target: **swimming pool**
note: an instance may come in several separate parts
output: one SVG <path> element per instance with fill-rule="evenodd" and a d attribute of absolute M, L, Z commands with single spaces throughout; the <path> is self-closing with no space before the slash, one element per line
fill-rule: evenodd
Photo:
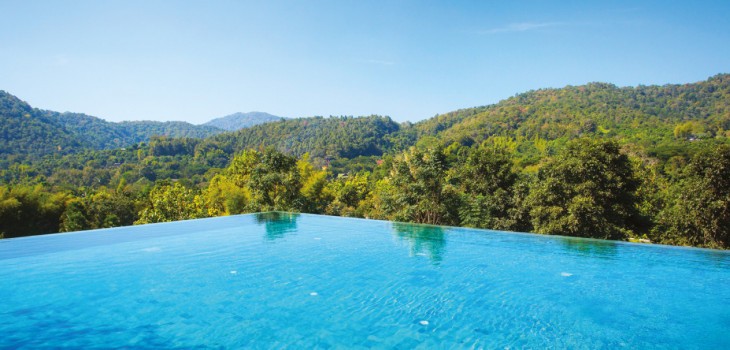
<path fill-rule="evenodd" d="M 263 213 L 51 235 L 0 240 L 0 348 L 500 348 L 651 349 L 730 348 L 730 253 L 719 251 L 445 227 L 301 214 Z"/>

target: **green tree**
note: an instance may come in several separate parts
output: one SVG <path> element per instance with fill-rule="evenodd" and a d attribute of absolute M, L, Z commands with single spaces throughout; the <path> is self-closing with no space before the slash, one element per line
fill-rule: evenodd
<path fill-rule="evenodd" d="M 637 208 L 641 218 L 639 233 L 647 234 L 651 229 L 656 219 L 665 206 L 670 186 L 668 179 L 661 171 L 660 166 L 656 160 L 643 157 L 631 157 L 634 172 L 639 184 L 636 191 Z"/>
<path fill-rule="evenodd" d="M 369 182 L 370 178 L 369 173 L 365 172 L 334 181 L 329 182 L 327 185 L 328 191 L 334 195 L 334 199 L 329 204 L 326 210 L 327 214 L 353 217 L 364 217 L 366 209 L 368 203 L 364 203 L 371 195 L 370 185 Z"/>
<path fill-rule="evenodd" d="M 253 166 L 247 185 L 252 196 L 251 207 L 258 211 L 298 211 L 301 206 L 301 197 L 300 190 L 302 185 L 299 173 L 296 166 L 297 160 L 295 157 L 286 155 L 271 148 L 266 148 L 261 156 L 261 161 Z"/>
<path fill-rule="evenodd" d="M 389 194 L 385 200 L 390 203 L 387 210 L 392 211 L 391 215 L 394 220 L 420 223 L 450 225 L 458 224 L 458 213 L 459 201 L 455 188 L 447 182 L 447 166 L 446 157 L 441 146 L 423 152 L 414 146 L 394 160 L 390 178 Z"/>
<path fill-rule="evenodd" d="M 548 161 L 539 168 L 537 181 L 525 203 L 529 206 L 534 228 L 538 233 L 611 239 L 624 239 L 635 229 L 639 217 L 636 205 L 635 194 L 638 183 L 634 176 L 631 163 L 626 155 L 621 153 L 617 141 L 583 138 L 571 141 L 560 155 Z"/>
<path fill-rule="evenodd" d="M 121 193 L 111 193 L 102 188 L 99 192 L 80 198 L 76 198 L 69 203 L 61 218 L 61 224 L 60 231 L 65 232 L 131 225 L 135 222 L 136 215 L 133 201 Z"/>
<path fill-rule="evenodd" d="M 516 225 L 512 216 L 517 204 L 514 188 L 519 176 L 513 169 L 513 164 L 510 156 L 504 148 L 490 147 L 480 147 L 469 150 L 463 161 L 458 164 L 455 174 L 461 192 L 463 204 L 460 209 L 461 225 L 470 227 L 500 229 L 512 229 Z"/>
<path fill-rule="evenodd" d="M 670 202 L 659 216 L 659 224 L 654 231 L 656 237 L 664 243 L 688 245 L 727 249 L 730 245 L 730 146 L 724 145 L 711 150 L 705 151 L 695 156 L 686 170 L 686 178 L 673 189 Z"/>
<path fill-rule="evenodd" d="M 250 212 L 271 211 L 299 211 L 303 205 L 301 176 L 297 164 L 297 159 L 292 156 L 288 156 L 269 147 L 261 153 L 249 150 L 234 158 L 231 165 L 228 169 L 226 175 L 238 186 L 246 189 L 251 197 L 245 209 Z"/>

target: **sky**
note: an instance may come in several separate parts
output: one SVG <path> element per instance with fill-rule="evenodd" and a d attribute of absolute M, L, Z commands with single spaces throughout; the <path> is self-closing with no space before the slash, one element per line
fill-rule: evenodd
<path fill-rule="evenodd" d="M 182 120 L 197 124 L 236 112 L 261 111 L 284 117 L 386 115 L 399 122 L 414 122 L 459 109 L 492 104 L 524 91 L 601 81 L 623 86 L 697 82 L 717 74 L 730 72 L 730 1 L 429 1 L 425 0 L 359 1 L 164 1 L 154 0 L 96 1 L 0 1 L 0 88 L 38 108 L 83 113 L 111 121 L 134 120 Z"/>

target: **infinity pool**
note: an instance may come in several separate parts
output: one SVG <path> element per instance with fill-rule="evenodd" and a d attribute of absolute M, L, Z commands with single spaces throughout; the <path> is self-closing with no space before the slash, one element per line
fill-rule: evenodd
<path fill-rule="evenodd" d="M 0 348 L 376 348 L 617 349 L 730 349 L 730 256 L 728 252 L 445 227 L 429 226 L 301 214 L 265 213 L 12 239 L 0 240 Z"/>

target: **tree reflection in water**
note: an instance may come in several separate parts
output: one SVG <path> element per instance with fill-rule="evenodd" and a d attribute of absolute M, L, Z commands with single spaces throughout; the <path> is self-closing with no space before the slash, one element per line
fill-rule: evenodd
<path fill-rule="evenodd" d="M 445 231 L 444 227 L 425 225 L 394 222 L 391 226 L 396 237 L 409 244 L 411 256 L 427 256 L 433 264 L 439 264 L 442 260 L 445 248 Z"/>
<path fill-rule="evenodd" d="M 566 237 L 561 240 L 563 249 L 564 247 L 566 251 L 573 253 L 577 253 L 580 255 L 603 258 L 612 258 L 616 256 L 618 247 L 616 242 L 608 240 L 592 240 Z"/>
<path fill-rule="evenodd" d="M 266 229 L 265 239 L 269 241 L 274 241 L 285 237 L 288 233 L 296 231 L 297 227 L 297 220 L 299 216 L 299 213 L 276 212 L 267 212 L 263 213 L 259 213 L 255 214 L 256 222 L 259 224 L 264 224 Z"/>

